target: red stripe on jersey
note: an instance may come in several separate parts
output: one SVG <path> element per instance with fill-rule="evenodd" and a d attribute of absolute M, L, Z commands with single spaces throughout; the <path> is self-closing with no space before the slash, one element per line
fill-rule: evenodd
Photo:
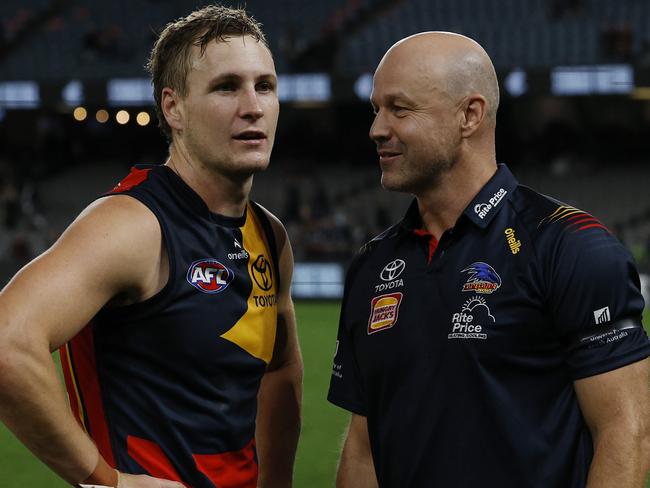
<path fill-rule="evenodd" d="M 578 214 L 567 217 L 566 220 L 570 221 L 579 218 L 587 217 L 591 217 L 592 216 L 588 214 L 583 212 L 578 213 Z"/>
<path fill-rule="evenodd" d="M 64 379 L 71 409 L 74 416 L 83 429 L 87 432 L 87 427 L 85 424 L 85 418 L 86 414 L 83 410 L 83 404 L 76 380 L 75 374 L 71 362 L 67 343 L 59 349 L 59 352 Z"/>
<path fill-rule="evenodd" d="M 174 481 L 181 482 L 180 476 L 160 447 L 155 443 L 151 441 L 133 436 L 127 436 L 127 448 L 129 456 L 134 460 L 153 477 Z"/>
<path fill-rule="evenodd" d="M 589 216 L 585 217 L 587 218 L 583 218 L 574 222 L 571 223 L 571 225 L 578 225 L 583 224 L 587 222 L 590 222 L 599 223 L 599 221 L 593 217 Z"/>
<path fill-rule="evenodd" d="M 69 342 L 69 357 L 73 370 L 76 375 L 76 384 L 78 388 L 86 416 L 85 422 L 88 432 L 95 442 L 100 453 L 112 468 L 116 466 L 104 410 L 95 356 L 94 341 L 91 322 Z"/>
<path fill-rule="evenodd" d="M 140 184 L 148 178 L 148 174 L 151 169 L 142 169 L 132 168 L 130 173 L 120 182 L 112 189 L 110 193 L 118 193 L 129 190 L 134 187 Z"/>
<path fill-rule="evenodd" d="M 257 486 L 258 472 L 258 467 L 255 457 L 255 442 L 253 438 L 244 448 L 238 451 L 227 452 L 213 455 L 197 454 L 193 455 L 198 470 L 211 480 L 214 485 L 220 488 L 254 488 Z"/>
<path fill-rule="evenodd" d="M 611 233 L 608 228 L 603 225 L 599 223 L 593 223 L 595 224 L 591 224 L 582 226 L 576 230 L 576 232 L 591 228 L 601 228 Z"/>
<path fill-rule="evenodd" d="M 438 244 L 438 240 L 432 234 L 427 231 L 423 229 L 417 229 L 413 231 L 417 236 L 421 236 L 429 238 L 428 245 L 429 245 L 428 250 L 428 258 L 427 263 L 430 264 L 433 256 L 437 248 Z"/>

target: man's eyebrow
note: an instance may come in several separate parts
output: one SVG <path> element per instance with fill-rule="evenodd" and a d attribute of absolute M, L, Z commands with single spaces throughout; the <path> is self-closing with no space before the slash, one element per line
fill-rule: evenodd
<path fill-rule="evenodd" d="M 382 97 L 385 102 L 389 104 L 393 103 L 397 101 L 404 102 L 408 104 L 413 104 L 414 102 L 404 91 L 400 90 L 396 90 L 395 92 L 387 93 Z M 370 104 L 375 108 L 377 107 L 377 103 L 376 98 L 370 97 Z"/>
<path fill-rule="evenodd" d="M 218 75 L 212 78 L 209 83 L 212 84 L 224 81 L 240 81 L 246 77 L 238 73 L 234 72 L 226 72 Z M 271 72 L 263 72 L 255 75 L 255 79 L 268 79 L 277 80 L 277 76 Z"/>
<path fill-rule="evenodd" d="M 222 82 L 227 81 L 238 81 L 242 79 L 242 76 L 236 73 L 232 72 L 227 72 L 218 75 L 209 80 L 209 84 L 212 85 Z"/>
<path fill-rule="evenodd" d="M 413 100 L 402 90 L 397 90 L 394 92 L 390 93 L 386 95 L 386 99 L 390 102 L 401 101 L 403 101 L 407 103 L 413 103 Z"/>

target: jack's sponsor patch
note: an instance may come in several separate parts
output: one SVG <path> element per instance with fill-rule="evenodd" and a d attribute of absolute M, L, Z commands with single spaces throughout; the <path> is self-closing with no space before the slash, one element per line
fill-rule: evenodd
<path fill-rule="evenodd" d="M 368 335 L 394 326 L 398 318 L 399 307 L 403 297 L 403 293 L 397 292 L 398 293 L 386 294 L 373 298 L 371 304 L 371 311 L 368 326 Z"/>

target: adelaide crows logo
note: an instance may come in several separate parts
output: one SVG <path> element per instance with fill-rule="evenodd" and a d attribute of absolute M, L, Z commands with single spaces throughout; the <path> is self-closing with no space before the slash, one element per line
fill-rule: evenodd
<path fill-rule="evenodd" d="M 461 272 L 469 274 L 469 277 L 463 286 L 462 291 L 465 292 L 471 292 L 481 294 L 490 294 L 497 290 L 501 285 L 501 278 L 491 266 L 483 262 L 475 262 L 461 271 Z"/>
<path fill-rule="evenodd" d="M 190 284 L 203 293 L 214 294 L 219 293 L 226 289 L 232 281 L 234 277 L 234 272 L 218 261 L 211 258 L 206 258 L 194 262 L 190 265 L 187 275 L 187 280 Z"/>

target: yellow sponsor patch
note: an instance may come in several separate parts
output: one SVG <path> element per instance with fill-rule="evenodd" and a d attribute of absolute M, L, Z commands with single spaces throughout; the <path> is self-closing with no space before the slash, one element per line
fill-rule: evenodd
<path fill-rule="evenodd" d="M 371 311 L 368 326 L 368 335 L 394 326 L 398 317 L 399 308 L 403 295 L 399 291 L 398 293 L 386 294 L 373 298 L 371 305 Z"/>
<path fill-rule="evenodd" d="M 521 241 L 516 238 L 514 229 L 510 228 L 506 228 L 504 232 L 506 237 L 506 240 L 510 248 L 512 254 L 517 254 L 520 250 L 522 246 Z"/>

